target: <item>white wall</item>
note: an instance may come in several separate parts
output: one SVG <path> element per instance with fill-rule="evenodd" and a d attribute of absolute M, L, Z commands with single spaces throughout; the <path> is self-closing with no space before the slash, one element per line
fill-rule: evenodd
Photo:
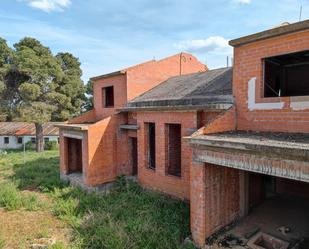
<path fill-rule="evenodd" d="M 0 149 L 17 149 L 22 147 L 24 145 L 22 144 L 18 144 L 17 141 L 17 137 L 15 136 L 0 136 Z M 23 143 L 28 143 L 26 142 L 31 141 L 31 138 L 35 138 L 35 136 L 23 136 Z M 48 137 L 49 139 L 49 141 L 58 141 L 58 136 L 44 136 L 44 138 Z M 9 137 L 9 144 L 4 144 L 4 137 Z"/>

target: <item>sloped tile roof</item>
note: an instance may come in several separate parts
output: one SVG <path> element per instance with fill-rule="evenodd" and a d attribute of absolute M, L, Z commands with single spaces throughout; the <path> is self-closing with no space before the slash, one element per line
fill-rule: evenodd
<path fill-rule="evenodd" d="M 34 123 L 20 122 L 0 122 L 0 135 L 4 136 L 5 135 L 10 136 L 8 135 L 15 136 L 35 135 L 35 127 Z M 54 125 L 59 124 L 64 124 L 61 122 L 49 122 L 44 124 L 43 125 L 43 135 L 46 136 L 58 136 L 59 132 L 59 129 Z"/>
<path fill-rule="evenodd" d="M 232 90 L 232 68 L 222 68 L 220 69 L 210 70 L 208 71 L 173 77 L 163 82 L 157 86 L 134 99 L 127 104 L 127 108 L 134 108 L 156 106 L 186 106 L 218 104 L 229 104 L 233 103 Z"/>

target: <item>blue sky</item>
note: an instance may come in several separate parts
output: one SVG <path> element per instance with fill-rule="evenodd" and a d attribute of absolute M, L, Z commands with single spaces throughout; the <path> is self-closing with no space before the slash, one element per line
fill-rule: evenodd
<path fill-rule="evenodd" d="M 183 51 L 192 53 L 211 68 L 226 66 L 226 56 L 232 54 L 232 50 L 227 44 L 228 40 L 267 29 L 286 21 L 291 22 L 298 22 L 300 5 L 303 5 L 302 20 L 309 19 L 309 0 L 218 0 L 214 1 L 206 0 L 52 0 L 1 0 L 0 17 L 0 36 L 7 40 L 10 46 L 25 36 L 34 37 L 50 48 L 55 53 L 60 51 L 72 53 L 79 58 L 82 64 L 84 82 L 93 76 L 114 71 L 130 65 L 139 63 L 153 58 L 158 59 Z"/>

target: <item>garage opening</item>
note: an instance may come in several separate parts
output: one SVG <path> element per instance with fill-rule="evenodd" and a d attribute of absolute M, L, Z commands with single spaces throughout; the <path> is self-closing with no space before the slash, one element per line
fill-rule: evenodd
<path fill-rule="evenodd" d="M 65 138 L 67 142 L 67 151 L 68 155 L 67 156 L 68 172 L 69 174 L 74 173 L 82 173 L 82 141 L 81 139 L 69 138 Z"/>
<path fill-rule="evenodd" d="M 264 97 L 270 97 L 293 96 L 305 96 L 309 95 L 309 50 L 299 52 L 271 57 L 264 59 Z"/>
<path fill-rule="evenodd" d="M 248 178 L 248 196 L 249 208 L 247 216 L 230 231 L 235 237 L 240 238 L 250 246 L 259 245 L 255 248 L 275 249 L 278 248 L 301 248 L 302 243 L 307 243 L 309 238 L 309 184 L 307 183 L 265 175 L 253 173 L 246 173 Z"/>

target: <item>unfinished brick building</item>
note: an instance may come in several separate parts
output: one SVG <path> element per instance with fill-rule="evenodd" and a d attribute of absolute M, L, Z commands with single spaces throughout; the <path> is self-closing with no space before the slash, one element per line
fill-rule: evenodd
<path fill-rule="evenodd" d="M 234 47 L 233 88 L 233 93 L 235 100 L 234 106 L 216 119 L 209 123 L 189 138 L 193 151 L 193 160 L 190 172 L 191 229 L 194 240 L 200 245 L 205 244 L 205 239 L 236 219 L 247 216 L 243 222 L 242 229 L 235 230 L 237 235 L 245 237 L 243 232 L 249 232 L 256 227 L 262 231 L 273 235 L 290 244 L 309 236 L 309 229 L 308 202 L 299 199 L 298 197 L 309 197 L 309 71 L 309 20 L 302 22 L 286 25 L 230 41 L 230 45 Z M 276 230 L 279 226 L 288 226 L 292 231 L 288 234 L 283 234 Z"/>
<path fill-rule="evenodd" d="M 182 53 L 157 61 L 153 60 L 119 71 L 92 78 L 93 83 L 94 101 L 94 110 L 68 121 L 68 124 L 59 126 L 60 144 L 60 163 L 61 173 L 63 176 L 75 173 L 80 173 L 75 175 L 87 186 L 93 186 L 114 181 L 118 175 L 130 175 L 136 172 L 136 162 L 133 162 L 131 147 L 138 143 L 129 137 L 136 137 L 136 131 L 123 133 L 121 125 L 127 124 L 133 117 L 124 113 L 119 113 L 118 109 L 126 106 L 127 102 L 173 76 L 206 71 L 207 67 L 201 63 L 192 55 L 186 53 Z"/>
<path fill-rule="evenodd" d="M 266 215 L 261 218 L 261 224 L 255 223 L 258 228 L 290 243 L 309 235 L 308 212 L 309 204 L 299 199 L 309 196 L 309 32 L 309 20 L 279 27 L 230 41 L 230 45 L 234 47 L 234 69 L 228 68 L 209 70 L 192 56 L 184 53 L 158 61 L 152 61 L 120 71 L 94 78 L 94 110 L 72 120 L 66 125 L 60 127 L 61 174 L 65 175 L 81 171 L 84 184 L 91 186 L 112 182 L 117 175 L 135 175 L 142 186 L 160 191 L 190 201 L 192 236 L 197 245 L 203 246 L 207 238 L 230 223 L 244 217 L 250 218 L 263 203 L 271 203 L 273 209 L 268 213 L 275 214 L 276 223 L 269 225 L 270 218 Z M 300 214 L 302 218 L 289 235 L 282 235 L 276 229 L 280 222 L 290 225 L 291 220 L 299 220 Z M 237 235 L 245 237 L 238 229 Z M 255 227 L 245 227 L 245 230 L 251 230 Z M 291 213 L 287 210 L 298 210 Z"/>

